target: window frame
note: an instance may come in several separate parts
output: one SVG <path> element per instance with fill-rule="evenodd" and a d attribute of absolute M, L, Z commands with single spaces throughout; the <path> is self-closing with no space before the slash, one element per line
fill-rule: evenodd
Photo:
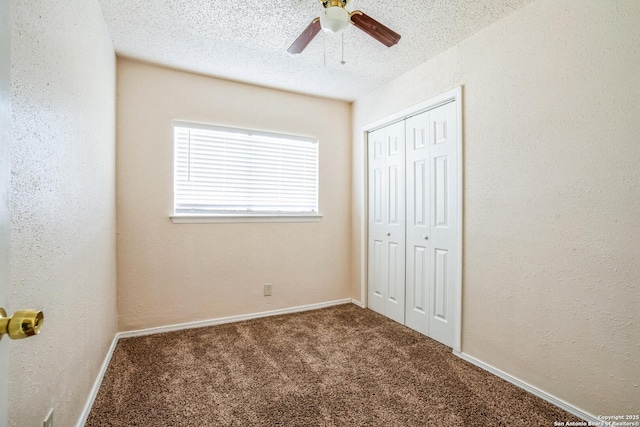
<path fill-rule="evenodd" d="M 178 120 L 174 120 L 172 124 L 172 146 L 173 152 L 172 173 L 173 189 L 172 196 L 173 202 L 171 218 L 172 222 L 178 224 L 211 223 L 244 223 L 267 222 L 319 222 L 322 217 L 320 210 L 320 153 L 319 138 L 312 137 L 264 131 L 252 129 L 223 126 Z M 308 213 L 302 212 L 259 212 L 251 213 L 243 212 L 235 213 L 231 212 L 209 213 L 176 213 L 176 189 L 177 159 L 176 130 L 179 126 L 194 129 L 248 133 L 271 137 L 281 137 L 291 140 L 298 140 L 317 144 L 316 169 L 316 203 L 317 211 Z"/>

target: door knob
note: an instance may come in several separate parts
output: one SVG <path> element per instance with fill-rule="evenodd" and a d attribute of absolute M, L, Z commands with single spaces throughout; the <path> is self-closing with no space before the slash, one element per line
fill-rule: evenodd
<path fill-rule="evenodd" d="M 424 235 L 423 238 L 423 239 L 428 240 L 429 239 L 428 235 Z"/>
<path fill-rule="evenodd" d="M 389 232 L 388 231 L 387 236 L 390 236 L 392 234 Z"/>
<path fill-rule="evenodd" d="M 2 308 L 0 308 L 0 340 L 5 333 L 12 339 L 20 339 L 30 337 L 38 334 L 44 322 L 44 316 L 42 311 L 34 310 L 20 310 L 15 312 L 12 317 L 7 317 L 6 311 Z"/>

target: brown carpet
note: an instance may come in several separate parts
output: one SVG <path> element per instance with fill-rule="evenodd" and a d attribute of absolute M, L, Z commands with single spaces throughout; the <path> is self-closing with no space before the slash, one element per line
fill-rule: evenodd
<path fill-rule="evenodd" d="M 371 311 L 349 304 L 319 310 L 157 335 L 124 339 L 119 341 L 86 426 L 459 426 L 553 426 L 554 421 L 579 420 L 554 406 L 452 355 L 451 349 Z"/>

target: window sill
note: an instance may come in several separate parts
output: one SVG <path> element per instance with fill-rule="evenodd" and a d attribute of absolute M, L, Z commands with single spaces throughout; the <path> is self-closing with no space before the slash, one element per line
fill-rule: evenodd
<path fill-rule="evenodd" d="M 323 216 L 319 214 L 276 214 L 254 215 L 226 215 L 222 214 L 216 215 L 195 215 L 181 214 L 170 216 L 171 220 L 176 224 L 218 223 L 251 223 L 274 222 L 288 223 L 311 222 L 319 222 Z"/>

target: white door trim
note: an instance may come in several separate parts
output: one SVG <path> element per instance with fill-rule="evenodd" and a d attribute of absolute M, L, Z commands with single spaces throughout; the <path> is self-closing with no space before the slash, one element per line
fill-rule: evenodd
<path fill-rule="evenodd" d="M 11 190 L 10 186 L 11 152 L 11 137 L 10 133 L 11 117 L 10 55 L 10 38 L 11 34 L 10 19 L 10 1 L 0 1 L 0 306 L 9 311 L 9 287 L 10 283 L 9 270 L 10 262 L 9 258 L 10 252 L 10 208 L 9 203 Z M 5 337 L 0 344 L 0 427 L 8 426 L 8 406 L 9 394 L 8 390 L 9 360 L 9 338 Z"/>
<path fill-rule="evenodd" d="M 462 260 L 464 255 L 463 244 L 463 180 L 464 176 L 463 165 L 462 87 L 459 86 L 442 94 L 361 127 L 360 132 L 360 149 L 363 155 L 363 166 L 361 171 L 363 186 L 359 202 L 361 211 L 363 213 L 360 228 L 361 235 L 360 248 L 361 300 L 363 307 L 368 307 L 367 294 L 367 264 L 368 256 L 367 249 L 368 229 L 366 212 L 368 212 L 368 167 L 367 136 L 369 132 L 453 101 L 456 101 L 458 163 L 458 204 L 459 212 L 457 225 L 459 230 L 458 240 L 459 254 L 456 268 L 458 273 L 455 288 L 456 323 L 455 327 L 453 352 L 461 352 L 462 302 Z"/>

